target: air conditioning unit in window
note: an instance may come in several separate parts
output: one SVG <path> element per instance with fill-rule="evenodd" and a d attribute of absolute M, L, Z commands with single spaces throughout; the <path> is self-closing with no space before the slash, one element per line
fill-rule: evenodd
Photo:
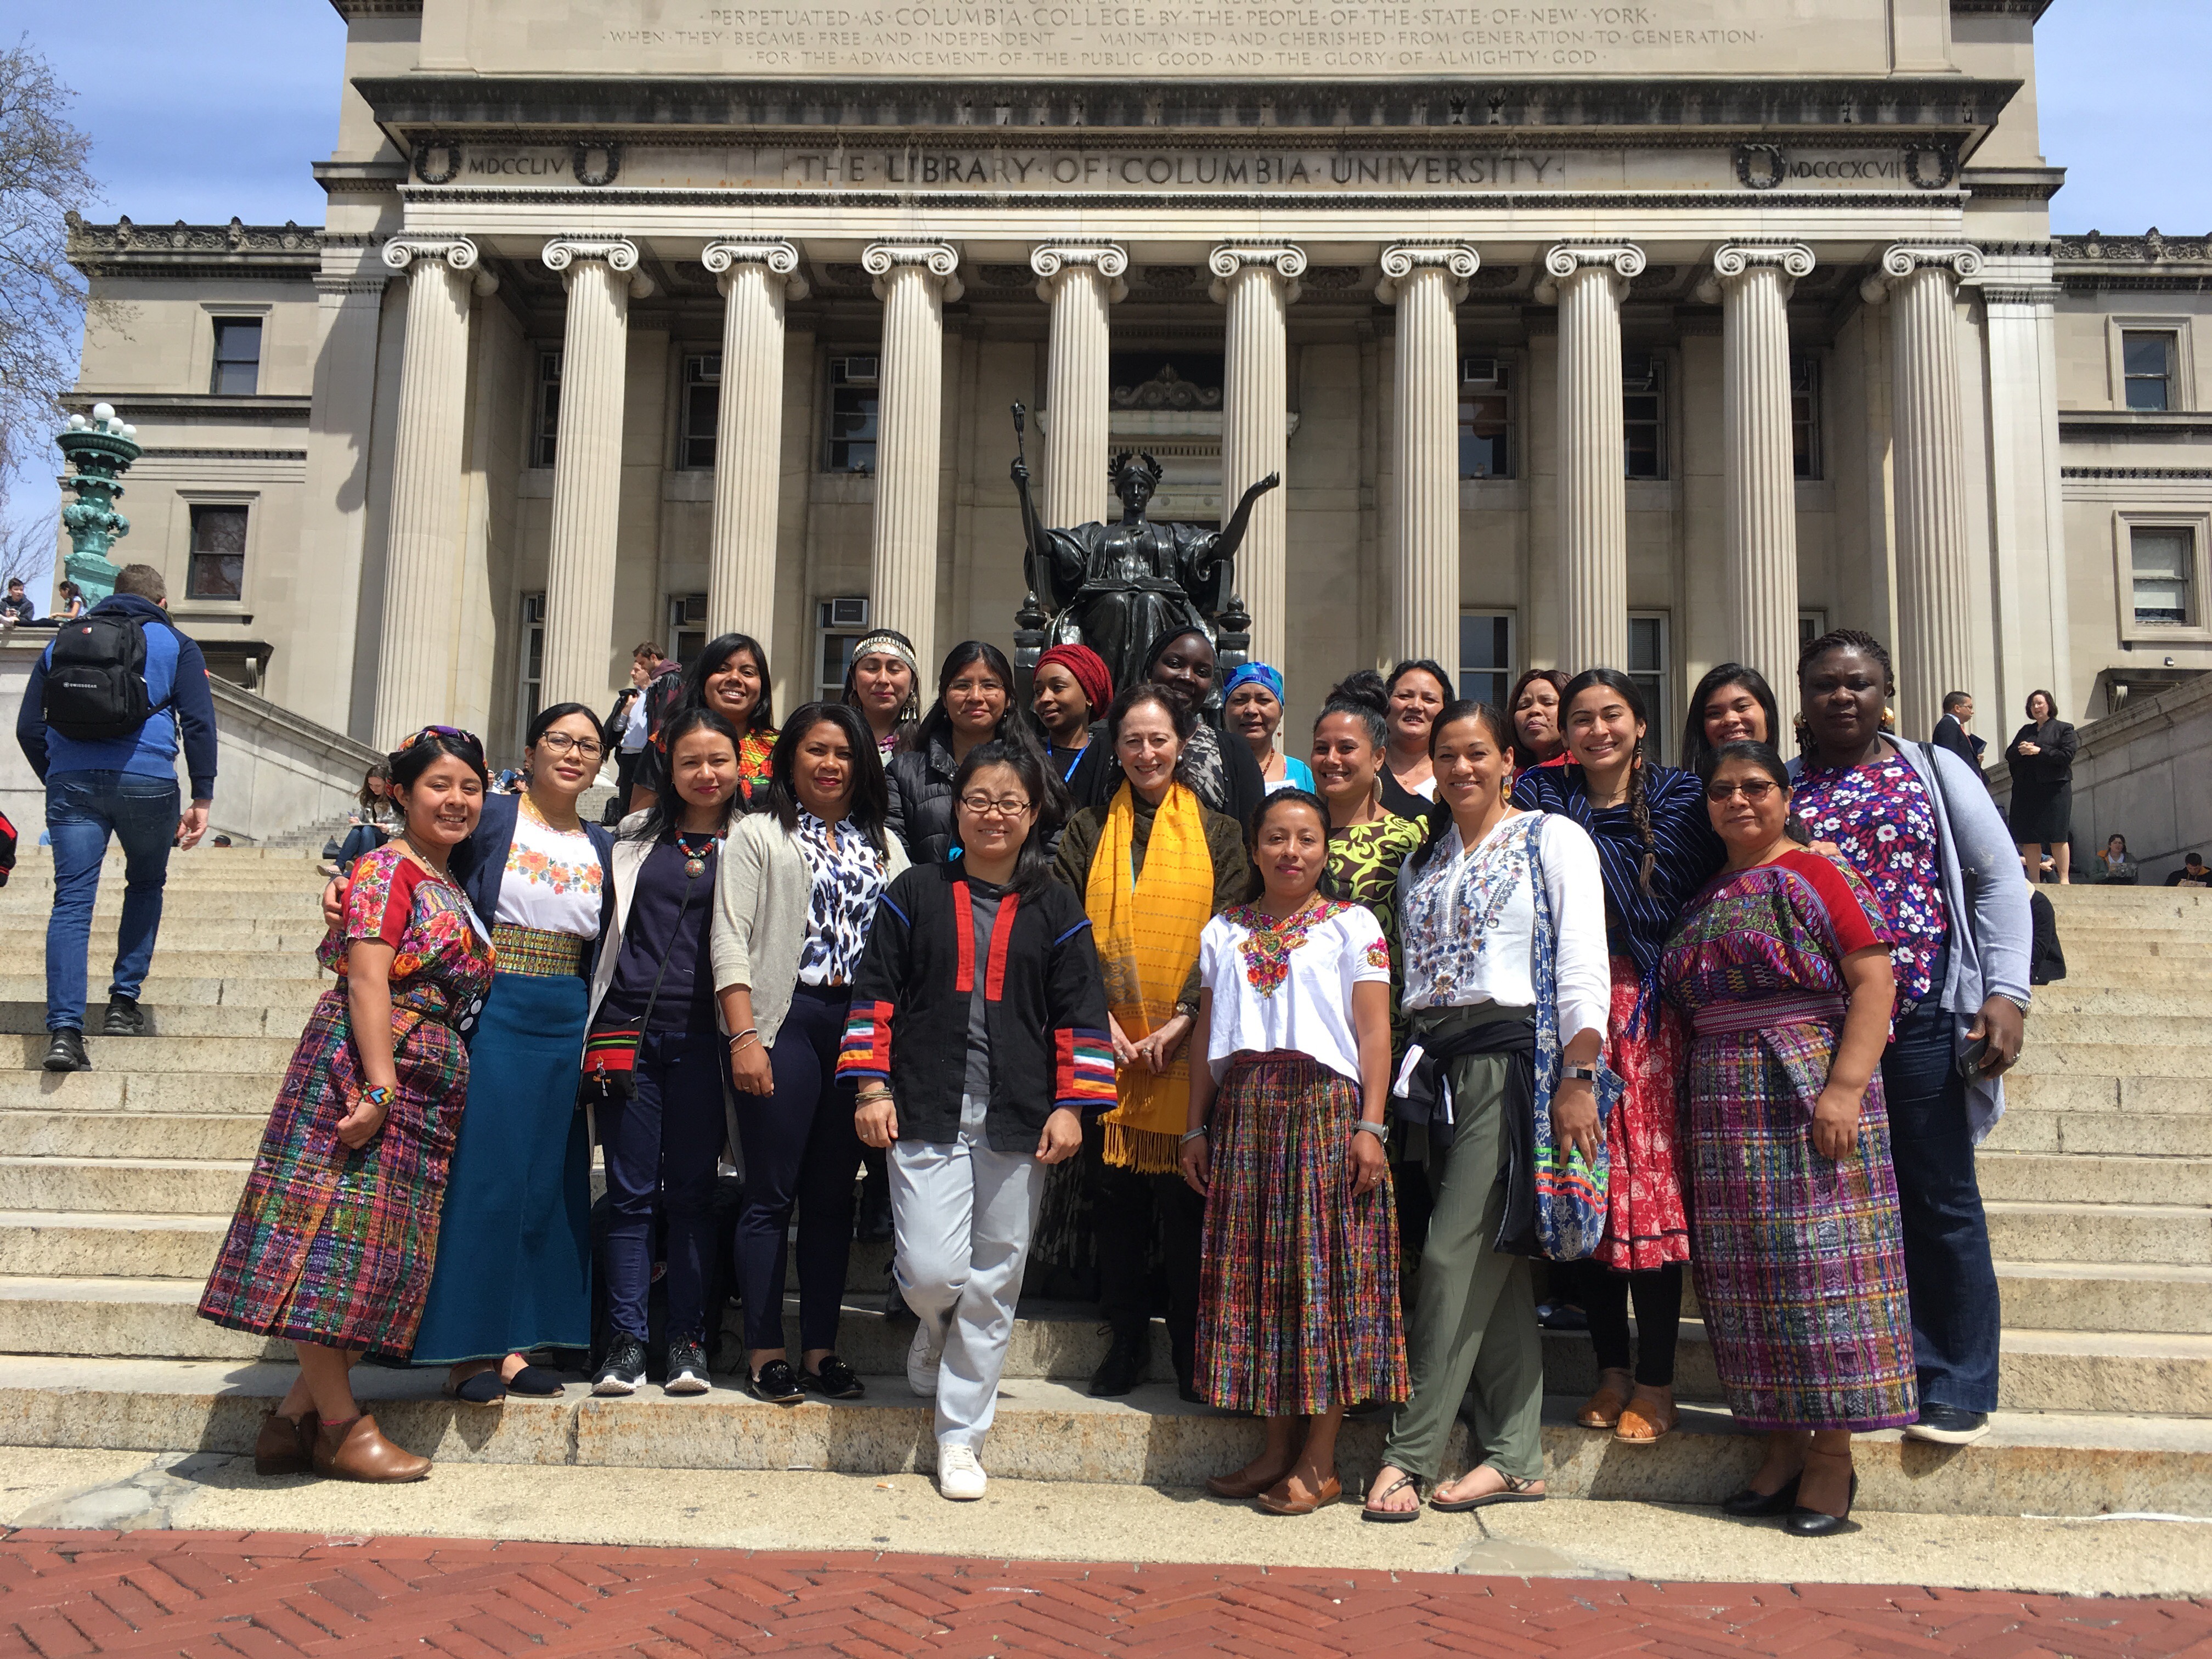
<path fill-rule="evenodd" d="M 672 621 L 675 626 L 702 625 L 707 619 L 708 595 L 702 593 L 671 596 Z"/>
<path fill-rule="evenodd" d="M 1498 358 L 1470 356 L 1462 359 L 1462 383 L 1494 386 L 1503 384 L 1502 367 Z"/>
<path fill-rule="evenodd" d="M 848 385 L 875 385 L 879 377 L 879 359 L 874 356 L 849 356 L 836 361 L 833 366 L 842 382 Z"/>
<path fill-rule="evenodd" d="M 823 626 L 832 628 L 866 628 L 869 617 L 869 599 L 863 596 L 851 596 L 830 599 L 823 602 Z"/>

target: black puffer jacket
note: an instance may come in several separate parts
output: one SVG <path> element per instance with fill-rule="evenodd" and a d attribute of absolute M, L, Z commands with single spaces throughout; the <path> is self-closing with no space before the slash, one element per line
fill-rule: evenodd
<path fill-rule="evenodd" d="M 955 842 L 956 832 L 953 782 L 957 768 L 943 738 L 933 737 L 925 748 L 905 750 L 892 757 L 885 769 L 889 799 L 888 828 L 904 845 L 911 865 L 923 866 L 944 863 Z"/>

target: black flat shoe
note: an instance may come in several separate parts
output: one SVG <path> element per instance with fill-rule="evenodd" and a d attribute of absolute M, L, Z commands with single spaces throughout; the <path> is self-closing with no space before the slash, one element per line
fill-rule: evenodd
<path fill-rule="evenodd" d="M 1149 1335 L 1116 1336 L 1090 1382 L 1087 1391 L 1092 1397 L 1110 1398 L 1127 1395 L 1142 1382 L 1149 1365 L 1150 1353 Z"/>
<path fill-rule="evenodd" d="M 43 1070 L 51 1073 L 83 1072 L 92 1069 L 92 1063 L 87 1053 L 82 1031 L 72 1028 L 61 1028 L 52 1031 L 48 1049 L 42 1061 Z"/>
<path fill-rule="evenodd" d="M 557 1374 L 550 1370 L 531 1364 L 526 1364 L 506 1382 L 506 1388 L 510 1394 L 535 1397 L 552 1397 L 562 1393 L 564 1385 Z"/>
<path fill-rule="evenodd" d="M 1846 1510 L 1843 1516 L 1833 1516 L 1823 1511 L 1801 1507 L 1793 1509 L 1784 1520 L 1783 1530 L 1794 1535 L 1804 1537 L 1826 1537 L 1842 1532 L 1849 1522 L 1851 1506 L 1855 1502 L 1858 1480 L 1855 1471 L 1850 1479 Z"/>
<path fill-rule="evenodd" d="M 1786 1515 L 1795 1509 L 1801 1477 L 1793 1477 L 1784 1487 L 1771 1494 L 1759 1493 L 1747 1486 L 1724 1500 L 1720 1506 L 1724 1514 L 1741 1518 L 1768 1518 Z"/>
<path fill-rule="evenodd" d="M 804 1392 L 795 1371 L 786 1359 L 770 1360 L 749 1378 L 748 1389 L 755 1398 L 769 1403 L 787 1405 L 798 1403 L 804 1398 Z"/>
<path fill-rule="evenodd" d="M 491 1405 L 501 1403 L 508 1390 L 495 1367 L 474 1373 L 457 1385 L 448 1383 L 445 1391 L 452 1397 L 465 1403 L 479 1405 Z"/>
<path fill-rule="evenodd" d="M 799 1383 L 804 1391 L 830 1399 L 845 1400 L 863 1397 L 865 1389 L 860 1378 L 842 1358 L 833 1353 L 824 1357 L 817 1370 L 799 1370 Z"/>

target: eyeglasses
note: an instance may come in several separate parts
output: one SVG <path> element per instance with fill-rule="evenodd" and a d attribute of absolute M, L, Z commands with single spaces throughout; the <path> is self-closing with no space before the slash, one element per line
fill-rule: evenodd
<path fill-rule="evenodd" d="M 473 734 L 455 726 L 434 724 L 423 727 L 398 745 L 398 750 L 402 752 L 435 737 L 448 738 L 481 754 L 483 746 L 480 739 Z"/>
<path fill-rule="evenodd" d="M 538 738 L 538 745 L 556 755 L 566 754 L 573 749 L 586 759 L 599 757 L 604 751 L 601 743 L 591 738 L 578 738 L 558 732 L 548 732 Z"/>
<path fill-rule="evenodd" d="M 1741 793 L 1747 802 L 1754 806 L 1762 805 L 1782 787 L 1770 780 L 1760 778 L 1736 783 L 1712 783 L 1706 787 L 1706 799 L 1711 803 L 1723 803 Z"/>
<path fill-rule="evenodd" d="M 1030 809 L 1032 804 L 1027 799 L 1012 797 L 995 799 L 971 793 L 959 797 L 959 806 L 975 817 L 996 817 L 1010 818 L 1018 817 Z"/>

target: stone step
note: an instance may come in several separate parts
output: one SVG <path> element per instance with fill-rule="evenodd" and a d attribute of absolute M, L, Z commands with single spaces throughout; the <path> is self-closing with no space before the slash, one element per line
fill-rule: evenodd
<path fill-rule="evenodd" d="M 308 1008 L 332 981 L 331 976 L 313 969 L 311 962 L 301 964 L 301 971 L 290 976 L 203 975 L 156 972 L 150 974 L 142 987 L 141 1005 L 150 1012 L 185 1007 Z M 0 1003 L 27 1003 L 43 1006 L 46 989 L 43 974 L 14 971 L 0 974 Z M 273 961 L 267 965 L 279 969 L 288 964 Z M 94 988 L 95 997 L 104 986 Z"/>
<path fill-rule="evenodd" d="M 441 1397 L 437 1372 L 356 1371 L 355 1386 L 386 1433 L 409 1449 L 444 1462 L 641 1468 L 822 1469 L 867 1476 L 932 1470 L 934 1458 L 933 1411 L 896 1376 L 869 1376 L 866 1399 L 778 1408 L 751 1401 L 721 1378 L 708 1395 L 673 1399 L 650 1387 L 629 1400 L 593 1400 L 580 1381 L 553 1401 L 511 1400 L 496 1409 L 465 1406 Z M 1983 1442 L 1955 1449 L 1905 1441 L 1895 1432 L 1862 1437 L 1855 1452 L 1863 1510 L 1952 1515 L 2212 1511 L 2212 1426 L 2186 1421 L 2002 1413 Z M 249 1452 L 263 1414 L 294 1381 L 290 1365 L 29 1358 L 0 1360 L 0 1443 L 155 1451 Z M 1257 1455 L 1261 1429 L 1252 1419 L 1179 1402 L 1170 1388 L 1152 1384 L 1122 1400 L 1098 1401 L 1065 1383 L 1009 1381 L 983 1455 L 999 1479 L 1191 1487 Z M 1572 1424 L 1579 1395 L 1547 1399 L 1543 1431 L 1547 1490 L 1558 1497 L 1712 1504 L 1741 1485 L 1760 1456 L 1759 1437 L 1739 1431 L 1723 1411 L 1688 1409 L 1682 1430 L 1652 1448 L 1628 1448 Z M 1348 1422 L 1338 1447 L 1347 1489 L 1356 1490 L 1378 1462 L 1387 1415 Z M 1465 1434 L 1455 1427 L 1445 1458 L 1455 1472 L 1466 1458 Z"/>
<path fill-rule="evenodd" d="M 190 946 L 179 945 L 174 929 L 167 944 L 156 950 L 149 979 L 177 975 L 198 977 L 286 980 L 322 975 L 314 953 L 325 936 L 325 930 L 254 932 L 248 922 L 206 923 L 208 930 L 229 930 L 233 937 L 205 937 L 195 927 Z M 44 928 L 35 933 L 0 933 L 0 960 L 12 975 L 31 978 L 39 988 L 36 995 L 42 999 L 46 967 Z M 88 953 L 88 989 L 95 1000 L 104 997 L 114 949 L 112 934 L 97 935 Z"/>
<path fill-rule="evenodd" d="M 251 1160 L 258 1144 L 265 1118 L 242 1113 L 208 1114 L 115 1112 L 19 1111 L 0 1109 L 0 1158 L 138 1160 L 184 1158 Z"/>
<path fill-rule="evenodd" d="M 251 1167 L 251 1159 L 0 1157 L 0 1210 L 46 1209 L 90 1212 L 116 1212 L 204 1216 L 229 1214 L 234 1208 Z"/>
<path fill-rule="evenodd" d="M 1983 1152 L 2056 1153 L 2090 1157 L 2138 1155 L 2151 1158 L 2212 1158 L 2212 1113 L 2130 1114 L 2084 1111 L 2043 1111 L 2010 1107 L 1983 1146 Z"/>
<path fill-rule="evenodd" d="M 264 865 L 219 870 L 183 869 L 173 863 L 162 885 L 169 900 L 211 894 L 238 893 L 319 893 L 327 880 L 312 864 L 297 866 Z M 28 875 L 18 871 L 4 890 L 6 903 L 13 909 L 19 896 L 41 908 L 49 902 L 55 887 L 49 870 Z M 105 898 L 112 887 L 118 892 L 127 881 L 127 872 L 119 866 L 102 871 L 97 890 Z"/>
<path fill-rule="evenodd" d="M 165 929 L 174 921 L 273 916 L 305 919 L 320 915 L 320 888 L 288 884 L 265 890 L 240 891 L 232 888 L 173 892 L 164 890 L 163 922 Z M 51 909 L 51 895 L 34 896 L 27 892 L 9 900 L 5 913 L 17 927 L 33 920 L 41 927 Z M 119 917 L 123 901 L 122 884 L 103 883 L 94 902 L 94 928 L 104 916 L 112 923 Z M 15 894 L 13 882 L 4 892 Z"/>
<path fill-rule="evenodd" d="M 2133 1264 L 2001 1261 L 1996 1265 L 2006 1325 L 2045 1332 L 2120 1332 L 2212 1336 L 2212 1267 L 2148 1266 Z"/>
<path fill-rule="evenodd" d="M 148 1029 L 141 1039 L 280 1036 L 296 1042 L 314 999 L 311 996 L 295 1006 L 276 1006 L 257 1002 L 211 1006 L 188 1004 L 164 1006 L 149 1000 L 141 1002 Z M 42 995 L 36 1000 L 0 1000 L 0 1035 L 35 1035 L 43 1042 L 47 1036 L 46 1005 Z M 97 1030 L 106 1004 L 97 994 L 87 1006 L 86 1017 L 91 1029 Z"/>
<path fill-rule="evenodd" d="M 2172 1011 L 2157 1013 L 2066 1013 L 2037 1010 L 2027 1018 L 2024 1051 L 2047 1047 L 2069 1050 L 2078 1047 L 2132 1046 L 2136 1051 L 2135 1071 L 2160 1051 L 2212 1049 L 2212 1020 L 2182 1019 Z"/>
<path fill-rule="evenodd" d="M 2212 1074 L 2212 1065 L 2196 1069 L 2195 1058 L 2168 1052 L 2163 1037 L 2154 1038 L 2148 1046 L 2131 1042 L 2083 1040 L 2060 1042 L 2040 1039 L 2031 1030 L 2013 1073 L 2008 1075 L 2007 1088 L 2009 1094 L 2014 1076 L 2036 1077 L 2054 1074 L 2087 1075 L 2140 1084 L 2160 1078 L 2177 1078 L 2197 1082 Z"/>
<path fill-rule="evenodd" d="M 286 1036 L 163 1036 L 108 1037 L 89 1033 L 84 1041 L 94 1070 L 112 1070 L 125 1073 L 280 1074 L 289 1065 L 297 1043 L 297 1033 Z M 42 1031 L 0 1039 L 0 1055 L 7 1052 L 4 1044 L 14 1043 L 17 1070 L 38 1070 L 49 1042 Z"/>
<path fill-rule="evenodd" d="M 2212 1115 L 2212 1072 L 2191 1077 L 2107 1072 L 2100 1075 L 2091 1066 L 2043 1071 L 2022 1066 L 2008 1073 L 2004 1083 L 2008 1117 L 2014 1109 L 2076 1115 Z M 2116 1048 L 2110 1057 L 2112 1065 L 2124 1064 Z M 2171 1066 L 2172 1062 L 2149 1057 L 2148 1063 Z"/>
<path fill-rule="evenodd" d="M 2192 1267 L 2212 1266 L 2212 1210 L 2154 1204 L 2021 1202 L 1996 1200 L 1986 1204 L 1993 1254 L 2000 1260 L 2014 1261 L 2126 1262 Z"/>
<path fill-rule="evenodd" d="M 2118 1015 L 2152 1016 L 2172 1018 L 2175 1001 L 2172 989 L 2164 983 L 2092 986 L 2070 981 L 2035 988 L 2030 1028 L 2048 1016 L 2061 1015 L 2071 1017 Z"/>
<path fill-rule="evenodd" d="M 1979 1184 L 1985 1199 L 2029 1202 L 2078 1201 L 2088 1197 L 2133 1198 L 2167 1206 L 2212 1206 L 2212 1158 L 1990 1152 L 1977 1159 Z M 2142 1120 L 2123 1120 L 2131 1123 L 2142 1138 L 2148 1137 Z"/>
<path fill-rule="evenodd" d="M 132 1074 L 118 1070 L 58 1074 L 27 1069 L 0 1072 L 0 1109 L 34 1109 L 88 1113 L 133 1112 L 246 1115 L 258 1123 L 267 1116 L 283 1079 L 282 1072 L 225 1073 L 180 1072 Z"/>

